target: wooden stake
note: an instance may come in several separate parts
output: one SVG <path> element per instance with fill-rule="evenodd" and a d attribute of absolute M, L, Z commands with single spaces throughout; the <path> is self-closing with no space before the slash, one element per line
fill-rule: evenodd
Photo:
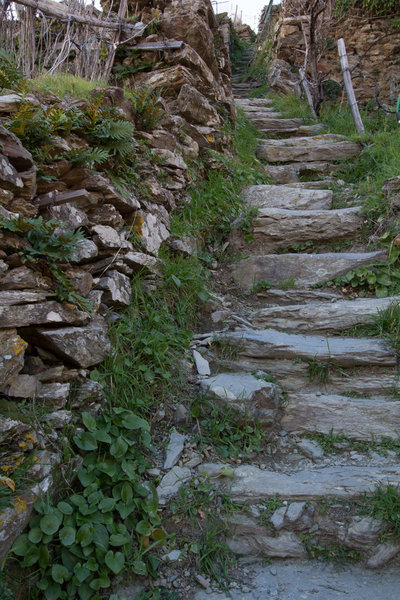
<path fill-rule="evenodd" d="M 309 87 L 307 80 L 305 76 L 304 68 L 300 68 L 299 71 L 301 84 L 302 86 L 308 103 L 314 118 L 318 117 L 317 116 L 317 115 L 314 108 L 312 96 Z"/>
<path fill-rule="evenodd" d="M 337 43 L 344 83 L 348 99 L 349 104 L 357 132 L 364 134 L 365 130 L 359 110 L 353 87 L 351 77 L 344 39 L 340 38 Z"/>
<path fill-rule="evenodd" d="M 115 32 L 113 38 L 112 46 L 110 49 L 105 66 L 103 79 L 106 81 L 108 81 L 114 62 L 118 43 L 120 39 L 122 27 L 121 29 Z M 122 21 L 125 17 L 127 12 L 128 6 L 128 0 L 121 0 L 120 3 L 118 13 L 118 18 Z"/>

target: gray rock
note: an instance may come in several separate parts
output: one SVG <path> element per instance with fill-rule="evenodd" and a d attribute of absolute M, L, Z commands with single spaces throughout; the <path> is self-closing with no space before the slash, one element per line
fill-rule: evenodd
<path fill-rule="evenodd" d="M 207 376 L 211 373 L 209 364 L 207 360 L 197 351 L 193 349 L 193 356 L 198 374 L 202 376 Z"/>
<path fill-rule="evenodd" d="M 400 296 L 384 298 L 374 298 L 351 300 L 341 300 L 329 303 L 311 302 L 305 305 L 296 304 L 291 306 L 263 308 L 254 312 L 250 317 L 255 326 L 262 328 L 272 325 L 274 329 L 293 330 L 297 332 L 317 331 L 337 331 L 347 329 L 359 324 L 369 323 L 383 310 L 387 308 L 392 304 L 400 302 Z"/>
<path fill-rule="evenodd" d="M 38 388 L 40 385 L 37 377 L 25 374 L 18 374 L 12 381 L 9 387 L 8 392 L 8 396 L 16 398 L 32 398 L 36 395 Z"/>
<path fill-rule="evenodd" d="M 257 185 L 247 187 L 243 193 L 243 197 L 246 203 L 252 206 L 267 208 L 275 208 L 297 210 L 319 210 L 330 209 L 332 202 L 333 192 L 329 190 L 296 189 L 285 186 L 266 185 Z"/>
<path fill-rule="evenodd" d="M 111 227 L 103 225 L 95 225 L 91 230 L 93 237 L 93 239 L 97 246 L 101 248 L 116 250 L 114 249 L 125 248 L 132 249 L 131 244 L 127 243 L 118 233 L 116 230 Z"/>
<path fill-rule="evenodd" d="M 2 444 L 6 442 L 9 444 L 12 439 L 17 439 L 21 437 L 25 432 L 31 429 L 29 425 L 25 423 L 0 415 L 0 443 Z"/>
<path fill-rule="evenodd" d="M 8 94 L 0 96 L 0 113 L 8 113 L 15 112 L 18 108 L 21 102 L 21 96 L 18 94 Z"/>
<path fill-rule="evenodd" d="M 277 360 L 282 359 L 293 359 L 300 358 L 304 361 L 309 361 L 315 359 L 321 362 L 328 362 L 346 367 L 360 365 L 380 365 L 389 367 L 396 365 L 396 355 L 392 347 L 385 341 L 374 338 L 347 338 L 298 335 L 276 331 L 272 329 L 258 330 L 249 329 L 233 332 L 220 333 L 221 338 L 237 342 L 240 355 L 249 358 L 257 359 L 260 368 L 264 368 L 260 360 L 269 359 Z"/>
<path fill-rule="evenodd" d="M 140 212 L 139 216 L 142 218 L 140 235 L 142 244 L 145 251 L 152 254 L 156 254 L 164 241 L 168 239 L 170 226 L 168 214 L 164 206 L 151 205 L 149 208 L 149 212 Z"/>
<path fill-rule="evenodd" d="M 43 291 L 30 291 L 10 290 L 5 291 L 0 291 L 0 307 L 5 306 L 10 306 L 22 304 L 30 304 L 45 301 L 48 294 Z"/>
<path fill-rule="evenodd" d="M 106 272 L 106 275 L 99 280 L 98 287 L 104 291 L 102 302 L 109 306 L 116 307 L 130 306 L 132 299 L 131 285 L 129 277 L 116 270 L 111 270 Z"/>
<path fill-rule="evenodd" d="M 28 345 L 17 333 L 16 329 L 0 329 L 0 390 L 10 383 L 18 373 L 22 370 L 24 363 L 24 357 L 25 351 Z"/>
<path fill-rule="evenodd" d="M 175 549 L 162 556 L 161 559 L 165 562 L 169 563 L 178 561 L 182 554 L 182 550 Z"/>
<path fill-rule="evenodd" d="M 380 535 L 385 529 L 384 523 L 371 517 L 365 517 L 360 520 L 353 519 L 348 529 L 344 542 L 345 545 L 351 548 L 358 549 L 363 549 L 374 546 L 377 544 Z"/>
<path fill-rule="evenodd" d="M 311 240 L 318 242 L 326 242 L 338 239 L 347 239 L 355 237 L 361 228 L 362 222 L 360 215 L 360 209 L 356 207 L 336 210 L 291 210 L 275 208 L 267 208 L 261 207 L 253 221 L 252 229 L 254 241 L 247 246 L 248 250 L 252 252 L 254 248 L 261 247 L 263 252 L 281 246 L 288 246 Z"/>
<path fill-rule="evenodd" d="M 127 252 L 123 257 L 123 261 L 136 272 L 143 270 L 144 273 L 149 273 L 155 275 L 162 275 L 162 263 L 161 259 L 155 257 L 150 255 L 139 252 Z"/>
<path fill-rule="evenodd" d="M 366 466 L 358 467 L 341 466 L 299 471 L 290 475 L 273 471 L 263 470 L 255 466 L 243 465 L 233 468 L 233 478 L 226 478 L 223 464 L 209 464 L 200 465 L 198 469 L 199 473 L 205 473 L 212 478 L 216 485 L 224 487 L 226 483 L 230 486 L 230 492 L 232 499 L 235 503 L 246 502 L 252 503 L 261 502 L 278 494 L 289 501 L 317 500 L 323 496 L 332 497 L 349 498 L 356 497 L 362 493 L 374 490 L 377 484 L 385 485 L 389 484 L 397 486 L 400 482 L 400 473 L 397 467 L 370 467 Z"/>
<path fill-rule="evenodd" d="M 94 258 L 98 256 L 98 247 L 92 240 L 86 239 L 81 240 L 71 255 L 70 260 L 75 263 L 79 263 L 89 261 Z"/>
<path fill-rule="evenodd" d="M 306 502 L 293 502 L 289 504 L 286 512 L 285 519 L 290 523 L 296 523 L 303 515 L 306 509 Z"/>
<path fill-rule="evenodd" d="M 272 307 L 276 308 L 280 305 L 306 304 L 310 302 L 331 302 L 342 299 L 342 297 L 338 292 L 302 289 L 294 289 L 284 290 L 273 288 L 257 292 L 257 296 L 263 298 L 263 303 L 265 307 Z M 258 316 L 263 314 L 261 309 L 253 313 L 250 318 L 252 319 L 255 315 L 257 319 L 254 324 L 258 326 Z M 274 320 L 274 329 L 276 324 Z"/>
<path fill-rule="evenodd" d="M 242 288 L 249 289 L 258 281 L 265 280 L 277 284 L 293 279 L 294 286 L 310 285 L 326 281 L 345 274 L 351 270 L 386 258 L 386 253 L 381 251 L 376 252 L 354 253 L 293 254 L 251 256 L 236 263 L 232 269 L 233 278 Z"/>
<path fill-rule="evenodd" d="M 274 537 L 260 534 L 253 538 L 243 539 L 228 539 L 226 542 L 231 551 L 237 554 L 242 555 L 256 554 L 274 558 L 303 558 L 307 555 L 305 549 L 301 541 L 295 533 L 283 531 L 278 536 Z"/>
<path fill-rule="evenodd" d="M 264 167 L 265 172 L 271 177 L 274 183 L 279 184 L 299 183 L 302 177 L 318 176 L 322 174 L 327 176 L 330 175 L 339 168 L 339 164 L 334 164 L 327 162 L 298 162 L 279 165 L 269 164 Z"/>
<path fill-rule="evenodd" d="M 45 302 L 39 302 L 32 304 L 25 304 L 0 307 L 0 321 L 2 326 L 6 328 L 21 327 L 32 325 L 51 325 L 72 324 L 70 325 L 87 324 L 90 318 L 88 314 L 75 308 L 71 308 L 64 304 L 54 301 L 49 301 Z"/>
<path fill-rule="evenodd" d="M 290 394 L 281 425 L 290 432 L 316 432 L 327 434 L 331 432 L 344 434 L 352 439 L 369 441 L 373 438 L 390 437 L 394 439 L 398 438 L 400 427 L 400 406 L 391 399 L 368 399 L 350 398 L 337 395 L 327 395 L 303 394 Z"/>
<path fill-rule="evenodd" d="M 3 276 L 1 280 L 1 286 L 2 290 L 23 290 L 27 289 L 42 290 L 49 290 L 51 281 L 47 278 L 46 278 L 26 267 L 23 266 L 12 269 Z"/>
<path fill-rule="evenodd" d="M 336 161 L 351 158 L 356 156 L 360 153 L 361 149 L 360 145 L 356 142 L 346 140 L 345 136 L 330 134 L 326 134 L 313 137 L 304 137 L 290 138 L 279 140 L 270 140 L 265 144 L 259 147 L 257 151 L 257 157 L 272 162 L 302 162 L 325 161 Z"/>
<path fill-rule="evenodd" d="M 62 226 L 55 231 L 59 232 L 69 230 L 74 230 L 88 225 L 89 221 L 86 212 L 70 203 L 67 203 L 56 206 L 49 206 L 49 212 L 51 217 L 64 223 Z"/>
<path fill-rule="evenodd" d="M 200 381 L 200 387 L 203 393 L 211 394 L 226 403 L 242 416 L 246 415 L 250 419 L 266 425 L 272 425 L 277 417 L 280 406 L 281 400 L 279 388 L 273 383 L 267 382 L 248 373 L 222 373 L 214 377 Z"/>
<path fill-rule="evenodd" d="M 271 516 L 270 520 L 275 529 L 278 530 L 282 529 L 284 525 L 286 513 L 287 511 L 287 506 L 282 506 L 274 511 L 273 515 Z"/>
<path fill-rule="evenodd" d="M 377 569 L 381 567 L 385 566 L 395 557 L 400 553 L 400 543 L 396 542 L 389 542 L 384 542 L 375 547 L 372 556 L 368 560 L 366 566 L 371 569 Z"/>
<path fill-rule="evenodd" d="M 110 352 L 111 346 L 107 331 L 107 323 L 102 317 L 97 316 L 87 325 L 79 328 L 73 327 L 67 327 L 59 329 L 45 330 L 47 329 L 36 329 L 35 334 L 39 343 L 63 358 L 68 361 L 80 367 L 88 367 L 100 363 L 107 355 Z"/>
<path fill-rule="evenodd" d="M 68 410 L 59 410 L 46 414 L 45 419 L 54 429 L 62 429 L 68 425 L 71 421 L 73 417 L 73 413 Z"/>
<path fill-rule="evenodd" d="M 60 409 L 65 406 L 68 400 L 71 386 L 70 383 L 63 383 L 55 382 L 41 385 L 37 392 L 36 397 L 39 400 L 45 405 L 54 409 Z"/>
<path fill-rule="evenodd" d="M 165 505 L 168 500 L 177 493 L 180 488 L 191 478 L 192 473 L 190 468 L 186 467 L 181 467 L 175 466 L 163 477 L 157 489 L 157 492 L 160 505 Z"/>
<path fill-rule="evenodd" d="M 306 457 L 313 459 L 318 459 L 323 458 L 324 452 L 319 444 L 313 440 L 303 439 L 296 443 L 298 448 Z"/>
<path fill-rule="evenodd" d="M 170 436 L 166 450 L 166 456 L 163 468 L 166 469 L 171 469 L 178 461 L 181 455 L 183 450 L 186 437 L 185 435 L 175 432 L 170 435 Z"/>
<path fill-rule="evenodd" d="M 86 406 L 91 405 L 95 403 L 102 404 L 104 403 L 105 399 L 103 388 L 99 382 L 88 379 L 78 388 L 72 408 L 81 408 L 82 406 Z"/>

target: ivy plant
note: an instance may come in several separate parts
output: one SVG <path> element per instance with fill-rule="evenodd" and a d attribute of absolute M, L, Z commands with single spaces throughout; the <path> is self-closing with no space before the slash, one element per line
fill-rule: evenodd
<path fill-rule="evenodd" d="M 152 483 L 143 480 L 143 474 L 150 464 L 139 449 L 151 449 L 150 427 L 147 421 L 126 409 L 114 407 L 109 413 L 100 415 L 95 418 L 89 413 L 83 413 L 82 418 L 85 428 L 77 432 L 73 440 L 84 456 L 82 468 L 77 474 L 80 490 L 55 504 L 49 500 L 39 499 L 33 504 L 37 514 L 31 519 L 28 533 L 22 535 L 15 541 L 12 551 L 23 567 L 33 567 L 37 580 L 35 598 L 50 600 L 99 600 L 101 591 L 110 587 L 112 576 L 119 575 L 126 567 L 138 575 L 154 574 L 159 560 L 149 553 L 153 546 L 163 541 L 165 535 L 161 527 L 156 490 Z"/>

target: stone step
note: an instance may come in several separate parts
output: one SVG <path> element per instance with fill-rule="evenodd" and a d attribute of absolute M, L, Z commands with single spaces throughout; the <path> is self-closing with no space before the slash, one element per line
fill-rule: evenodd
<path fill-rule="evenodd" d="M 239 99 L 234 102 L 241 107 L 246 106 L 253 106 L 260 107 L 264 106 L 273 105 L 273 101 L 268 98 L 242 98 L 244 99 Z"/>
<path fill-rule="evenodd" d="M 255 359 L 260 368 L 264 369 L 264 361 L 294 360 L 306 362 L 313 361 L 319 364 L 328 362 L 332 367 L 336 365 L 347 368 L 361 366 L 377 366 L 392 367 L 397 364 L 397 354 L 391 345 L 387 342 L 378 338 L 326 337 L 315 335 L 306 335 L 281 332 L 274 329 L 267 329 L 261 330 L 248 329 L 236 331 L 220 333 L 221 338 L 236 344 L 240 357 Z"/>
<path fill-rule="evenodd" d="M 246 111 L 248 110 L 244 109 L 245 115 L 249 121 L 253 123 L 257 126 L 260 119 L 265 119 L 263 118 L 272 119 L 278 119 L 282 118 L 282 114 L 279 112 L 270 111 L 266 110 L 260 110 L 256 112 Z"/>
<path fill-rule="evenodd" d="M 333 197 L 333 192 L 329 190 L 295 189 L 287 186 L 267 185 L 256 185 L 247 187 L 244 191 L 243 196 L 245 202 L 251 206 L 256 206 L 262 208 L 276 208 L 296 210 L 317 210 L 330 209 Z"/>
<path fill-rule="evenodd" d="M 333 302 L 343 299 L 342 295 L 336 292 L 317 290 L 300 289 L 284 290 L 273 288 L 262 290 L 256 294 L 258 298 L 262 298 L 264 309 L 270 306 L 273 307 L 291 305 L 294 303 L 297 305 L 303 305 L 310 302 Z M 248 319 L 253 317 L 246 316 Z"/>
<path fill-rule="evenodd" d="M 252 465 L 241 465 L 237 467 L 230 467 L 229 471 L 230 477 L 226 476 L 226 464 L 209 463 L 198 466 L 198 472 L 206 474 L 209 478 L 218 487 L 229 489 L 230 497 L 234 503 L 261 503 L 277 495 L 288 501 L 303 500 L 315 500 L 327 498 L 357 498 L 366 492 L 373 491 L 377 485 L 385 486 L 389 485 L 396 486 L 400 485 L 400 471 L 399 467 L 340 466 L 320 468 L 300 471 L 290 475 L 279 472 L 264 470 Z"/>
<path fill-rule="evenodd" d="M 253 241 L 245 246 L 249 252 L 263 251 L 267 252 L 282 246 L 287 247 L 308 241 L 323 242 L 338 240 L 351 239 L 358 235 L 362 225 L 359 207 L 333 210 L 293 210 L 276 208 L 260 207 L 256 216 L 253 220 L 252 227 Z M 239 232 L 235 231 L 232 235 L 238 237 Z M 241 239 L 244 232 L 240 232 Z"/>
<path fill-rule="evenodd" d="M 278 111 L 273 106 L 261 105 L 249 105 L 245 104 L 241 105 L 239 103 L 239 106 L 243 109 L 245 113 L 250 115 L 250 116 L 259 114 L 260 112 L 264 116 L 272 115 L 270 114 Z"/>
<path fill-rule="evenodd" d="M 252 123 L 258 127 L 261 130 L 265 132 L 270 131 L 282 132 L 286 131 L 287 132 L 292 130 L 297 131 L 299 127 L 304 125 L 304 120 L 300 118 L 284 119 L 271 118 L 265 117 L 252 118 Z"/>
<path fill-rule="evenodd" d="M 399 398 L 400 388 L 397 367 L 359 367 L 346 369 L 332 365 L 324 374 L 326 378 L 321 380 L 318 376 L 312 376 L 309 362 L 290 360 L 260 359 L 252 357 L 242 356 L 232 363 L 232 368 L 250 371 L 262 371 L 273 377 L 287 393 L 300 391 L 310 393 L 340 394 L 351 397 L 355 396 L 376 398 L 382 396 Z"/>
<path fill-rule="evenodd" d="M 315 178 L 315 176 L 324 175 L 324 176 L 333 174 L 335 170 L 339 169 L 341 166 L 340 164 L 336 165 L 328 162 L 306 162 L 302 163 L 294 163 L 283 165 L 266 165 L 263 170 L 271 177 L 274 183 L 279 184 L 287 184 L 300 182 L 300 178 L 305 178 L 310 177 Z"/>
<path fill-rule="evenodd" d="M 295 254 L 286 254 L 278 255 L 274 254 L 253 256 L 239 261 L 232 266 L 232 274 L 234 279 L 242 288 L 251 289 L 254 284 L 261 280 L 270 282 L 276 285 L 293 280 L 293 286 L 305 286 L 320 283 L 343 275 L 352 269 L 381 260 L 386 259 L 386 254 L 383 250 L 374 252 L 352 253 Z"/>
<path fill-rule="evenodd" d="M 304 136 L 314 136 L 320 133 L 325 129 L 322 124 L 306 125 L 303 124 L 297 127 L 289 128 L 285 129 L 285 130 L 268 127 L 267 128 L 263 127 L 257 126 L 258 132 L 261 136 L 260 143 L 265 143 L 265 139 L 274 139 L 270 136 L 279 135 L 279 139 L 287 139 L 288 137 L 295 136 L 303 137 Z"/>
<path fill-rule="evenodd" d="M 348 329 L 359 324 L 370 323 L 378 316 L 380 312 L 400 302 L 400 296 L 384 298 L 375 298 L 351 300 L 340 300 L 332 303 L 320 302 L 311 302 L 307 305 L 299 304 L 276 307 L 263 308 L 252 313 L 250 318 L 253 326 L 258 328 L 271 327 L 281 330 L 292 330 L 300 332 L 308 332 L 313 331 L 317 332 L 338 331 Z"/>
<path fill-rule="evenodd" d="M 400 432 L 400 402 L 396 400 L 385 399 L 353 398 L 337 395 L 321 395 L 301 393 L 289 395 L 281 423 L 282 427 L 287 431 L 300 434 L 306 432 L 316 432 L 324 434 L 343 434 L 352 439 L 368 441 L 374 438 L 378 441 L 383 437 L 398 439 Z"/>
<path fill-rule="evenodd" d="M 339 185 L 337 181 L 333 182 L 331 178 L 328 178 L 319 180 L 315 181 L 295 182 L 285 184 L 285 187 L 289 188 L 302 189 L 315 189 L 320 190 L 325 188 L 329 190 L 333 183 L 336 185 Z M 342 186 L 344 183 L 342 181 Z"/>
<path fill-rule="evenodd" d="M 340 136 L 331 134 L 324 135 L 309 137 L 289 138 L 285 140 L 270 140 L 258 148 L 256 154 L 259 159 L 274 163 L 277 162 L 292 162 L 335 161 L 348 159 L 359 155 L 362 147 L 356 142 L 346 140 L 344 136 Z"/>

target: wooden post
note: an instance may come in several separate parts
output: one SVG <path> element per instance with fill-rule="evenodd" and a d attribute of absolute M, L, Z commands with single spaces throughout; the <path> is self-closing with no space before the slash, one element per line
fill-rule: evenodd
<path fill-rule="evenodd" d="M 118 43 L 120 39 L 121 30 L 119 30 L 114 33 L 114 38 L 106 62 L 104 72 L 104 80 L 108 81 L 114 62 Z M 122 21 L 125 17 L 127 12 L 128 4 L 128 0 L 121 0 L 120 3 L 118 13 L 118 18 Z"/>
<path fill-rule="evenodd" d="M 308 103 L 314 118 L 318 117 L 317 116 L 317 115 L 314 108 L 312 96 L 309 87 L 307 80 L 305 76 L 305 73 L 303 68 L 299 69 L 300 80 Z"/>
<path fill-rule="evenodd" d="M 344 39 L 342 38 L 338 40 L 338 50 L 344 82 L 349 104 L 357 132 L 364 134 L 365 130 L 361 117 L 355 95 L 352 83 Z"/>

